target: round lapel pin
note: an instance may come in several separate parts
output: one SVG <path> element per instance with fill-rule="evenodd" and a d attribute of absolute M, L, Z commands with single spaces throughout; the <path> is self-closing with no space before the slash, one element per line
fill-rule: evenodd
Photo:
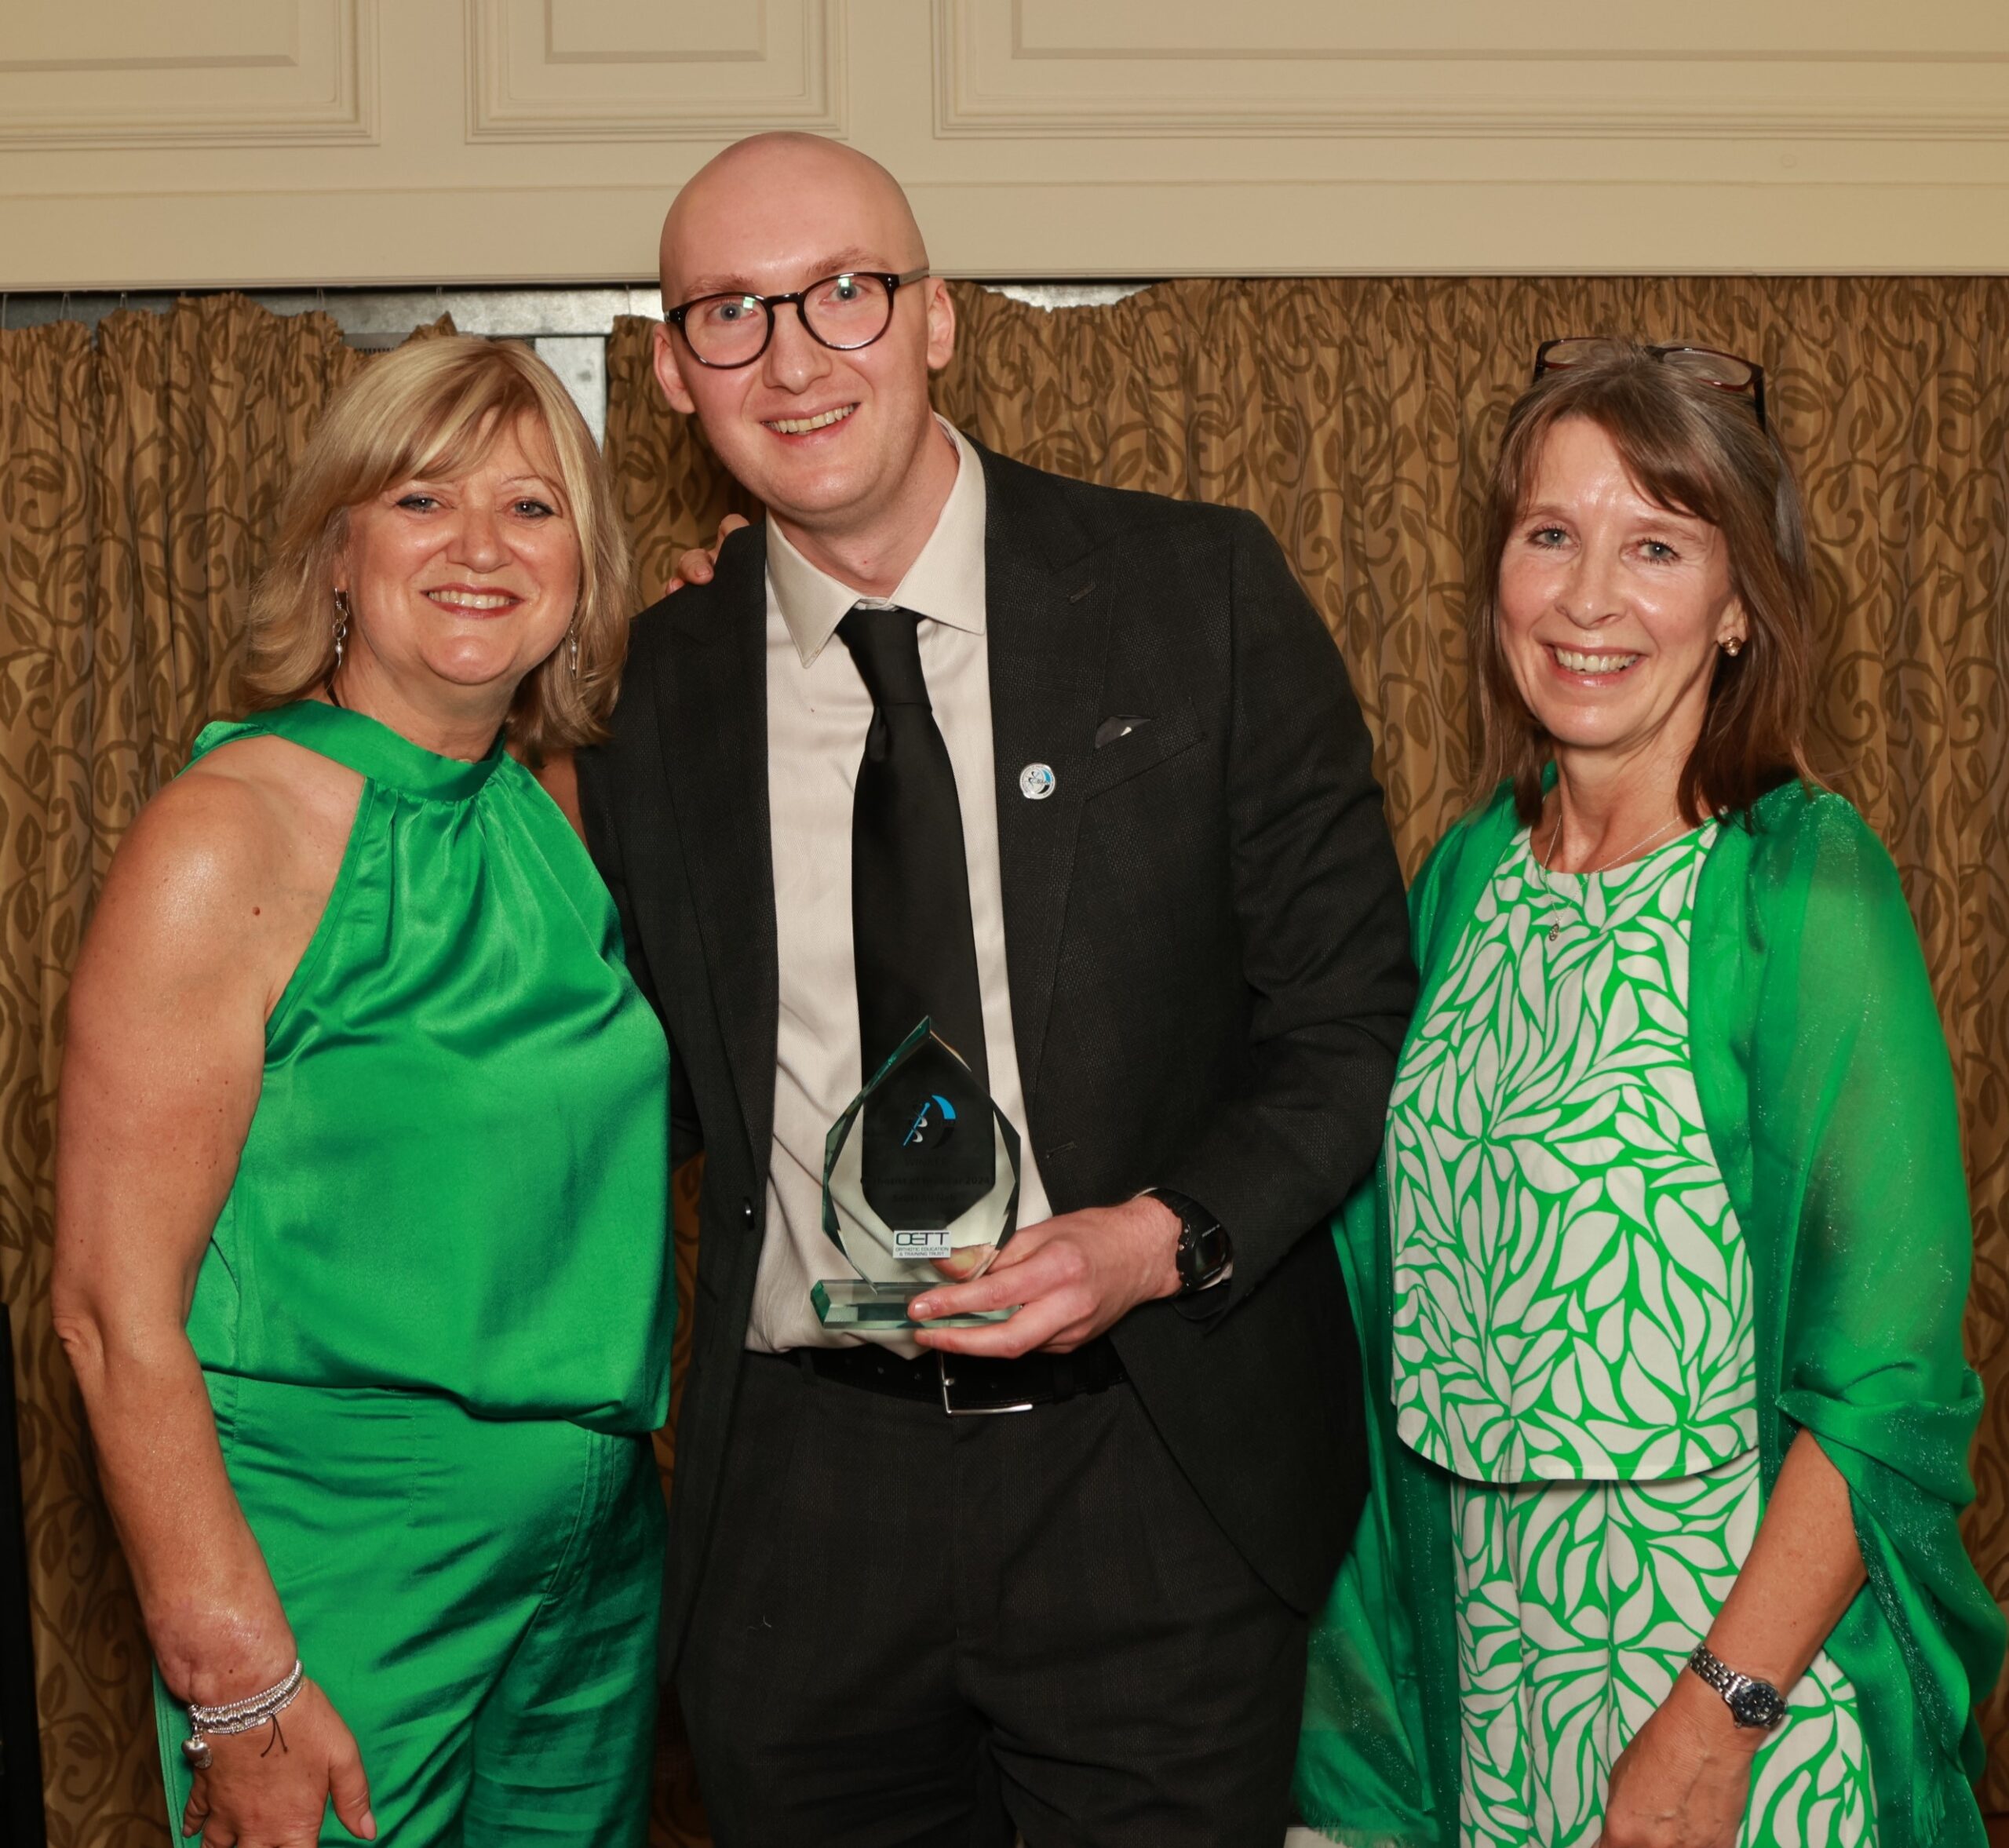
<path fill-rule="evenodd" d="M 1026 766 L 1019 775 L 1019 785 L 1022 796 L 1030 801 L 1044 800 L 1052 793 L 1056 785 L 1056 775 L 1051 766 L 1044 763 L 1034 763 Z"/>

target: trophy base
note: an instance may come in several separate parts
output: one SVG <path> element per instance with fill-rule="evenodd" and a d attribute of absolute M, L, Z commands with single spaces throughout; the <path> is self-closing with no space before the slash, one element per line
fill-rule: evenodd
<path fill-rule="evenodd" d="M 921 1282 L 878 1282 L 856 1278 L 816 1281 L 812 1287 L 811 1299 L 823 1326 L 892 1332 L 922 1328 L 946 1329 L 980 1326 L 1005 1321 L 1015 1311 L 1014 1307 L 918 1321 L 908 1312 L 910 1303 L 932 1285 Z"/>

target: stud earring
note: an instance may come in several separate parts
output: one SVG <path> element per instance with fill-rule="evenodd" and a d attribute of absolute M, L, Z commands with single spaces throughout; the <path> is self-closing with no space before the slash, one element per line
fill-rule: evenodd
<path fill-rule="evenodd" d="M 350 607 L 348 595 L 345 591 L 337 590 L 334 592 L 336 619 L 334 627 L 334 672 L 339 672 L 344 662 L 345 640 L 349 629 Z"/>
<path fill-rule="evenodd" d="M 1719 645 L 1726 656 L 1734 658 L 1740 654 L 1745 645 L 1743 639 L 1737 636 L 1730 636 L 1721 640 Z"/>

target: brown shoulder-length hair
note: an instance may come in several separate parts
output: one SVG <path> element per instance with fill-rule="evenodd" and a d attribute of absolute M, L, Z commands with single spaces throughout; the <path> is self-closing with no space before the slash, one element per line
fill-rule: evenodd
<path fill-rule="evenodd" d="M 602 460 L 589 430 L 556 374 L 525 345 L 453 335 L 410 343 L 373 361 L 331 401 L 296 465 L 282 504 L 276 543 L 251 598 L 235 691 L 243 708 L 253 712 L 286 704 L 326 683 L 335 665 L 333 565 L 347 538 L 348 512 L 407 479 L 454 476 L 479 464 L 500 431 L 516 430 L 527 448 L 547 451 L 562 505 L 579 538 L 581 580 L 570 632 L 578 639 L 576 676 L 567 642 L 527 674 L 516 691 L 507 724 L 512 749 L 534 767 L 549 753 L 600 740 L 617 695 L 629 640 L 629 551 Z"/>
<path fill-rule="evenodd" d="M 1678 802 L 1686 821 L 1742 812 L 1768 789 L 1796 778 L 1814 782 L 1805 750 L 1810 698 L 1813 587 L 1800 494 L 1783 453 L 1745 399 L 1661 362 L 1643 347 L 1616 341 L 1592 359 L 1544 374 L 1511 408 L 1484 509 L 1484 550 L 1470 618 L 1483 736 L 1482 792 L 1510 779 L 1521 819 L 1531 822 L 1541 813 L 1544 775 L 1554 743 L 1520 695 L 1499 640 L 1497 620 L 1499 577 L 1504 553 L 1533 491 L 1548 435 L 1566 418 L 1584 417 L 1606 431 L 1641 494 L 1664 508 L 1708 521 L 1726 540 L 1732 589 L 1748 618 L 1748 636 L 1737 656 L 1717 655 L 1701 731 L 1681 775 Z"/>

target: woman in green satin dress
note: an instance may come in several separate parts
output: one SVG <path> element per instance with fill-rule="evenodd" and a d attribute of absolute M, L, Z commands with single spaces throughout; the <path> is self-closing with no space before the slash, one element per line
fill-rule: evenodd
<path fill-rule="evenodd" d="M 417 344 L 374 363 L 332 405 L 300 464 L 248 625 L 244 719 L 205 731 L 188 770 L 148 806 L 115 859 L 75 978 L 60 1107 L 56 1316 L 84 1392 L 105 1490 L 130 1562 L 158 1667 L 158 1715 L 172 1813 L 213 1848 L 270 1848 L 385 1835 L 402 1844 L 644 1840 L 663 1515 L 648 1436 L 665 1416 L 674 1298 L 667 1245 L 668 1065 L 660 1027 L 625 971 L 614 908 L 571 826 L 525 763 L 598 735 L 625 655 L 626 556 L 593 443 L 558 382 L 525 348 L 459 338 Z M 184 1759 L 191 1702 L 218 1707 L 284 1685 L 297 1660 L 304 1678 L 284 1710 L 248 1733 L 209 1733 Z"/>

